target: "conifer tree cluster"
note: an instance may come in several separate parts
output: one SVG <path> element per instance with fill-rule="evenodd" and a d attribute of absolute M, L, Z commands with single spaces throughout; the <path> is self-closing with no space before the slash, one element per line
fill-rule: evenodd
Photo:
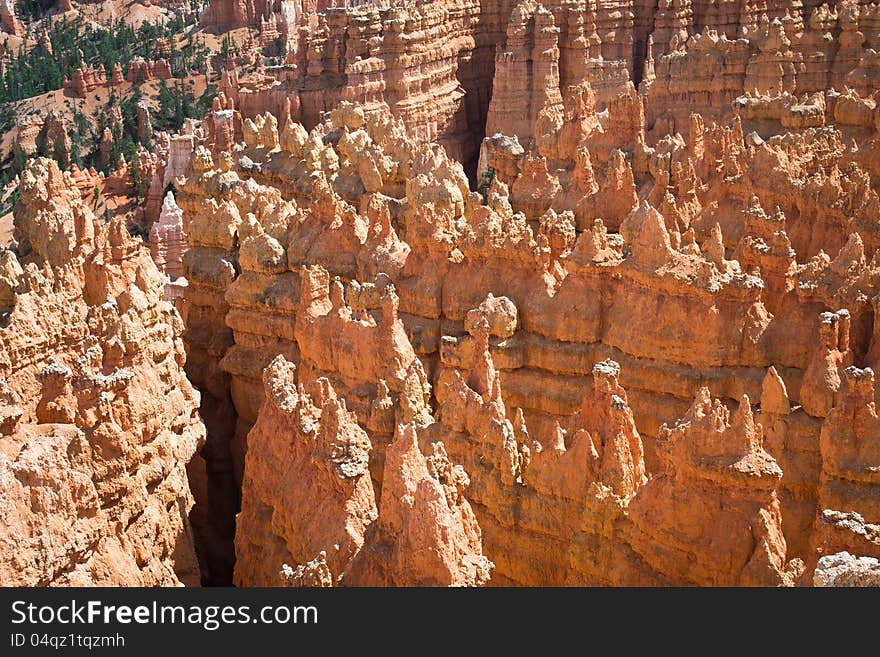
<path fill-rule="evenodd" d="M 145 22 L 137 29 L 121 21 L 112 21 L 105 25 L 94 25 L 81 17 L 71 20 L 64 16 L 54 19 L 47 19 L 38 27 L 29 27 L 33 39 L 36 29 L 47 29 L 52 51 L 51 55 L 41 46 L 26 49 L 23 44 L 15 53 L 6 52 L 6 72 L 0 79 L 0 103 L 22 100 L 61 88 L 65 78 L 70 79 L 76 71 L 84 66 L 103 67 L 109 76 L 117 63 L 126 75 L 133 58 L 156 59 L 155 44 L 162 37 L 169 43 L 172 52 L 167 56 L 174 78 L 185 78 L 191 71 L 203 67 L 208 51 L 202 39 L 189 31 L 182 41 L 178 38 L 196 19 L 196 14 L 190 14 L 187 20 L 177 17 L 164 23 Z"/>
<path fill-rule="evenodd" d="M 190 0 L 190 12 L 163 22 L 145 22 L 136 29 L 122 21 L 112 21 L 104 25 L 97 25 L 79 16 L 72 20 L 65 16 L 41 18 L 53 4 L 53 0 L 19 0 L 16 6 L 17 14 L 25 24 L 31 41 L 39 41 L 44 29 L 51 45 L 51 54 L 41 45 L 27 49 L 23 46 L 12 53 L 5 42 L 0 52 L 5 64 L 4 73 L 0 77 L 0 131 L 13 130 L 18 120 L 16 106 L 20 101 L 62 88 L 64 81 L 84 66 L 103 67 L 109 79 L 114 67 L 119 64 L 125 76 L 133 58 L 156 59 L 156 40 L 163 39 L 170 45 L 170 53 L 163 54 L 169 61 L 173 79 L 159 82 L 158 93 L 151 103 L 150 120 L 154 130 L 180 131 L 186 119 L 201 117 L 209 110 L 218 90 L 211 84 L 198 100 L 187 78 L 193 71 L 203 69 L 208 52 L 203 39 L 192 30 L 203 4 L 202 0 Z M 74 163 L 81 168 L 95 167 L 107 174 L 115 168 L 121 155 L 128 162 L 136 195 L 145 196 L 150 181 L 139 171 L 137 154 L 141 145 L 152 152 L 153 144 L 149 136 L 139 137 L 137 105 L 145 98 L 140 81 L 134 81 L 134 87 L 120 96 L 111 88 L 107 104 L 90 117 L 86 114 L 79 99 L 72 99 L 66 118 L 71 142 L 69 161 L 61 162 L 63 167 Z M 0 177 L 0 192 L 23 168 L 27 156 L 14 152 L 4 161 Z M 99 163 L 99 143 L 106 127 L 112 131 L 113 143 L 108 163 Z M 123 121 L 113 121 L 108 108 L 119 107 Z M 54 156 L 52 145 L 42 144 L 40 155 Z M 14 200 L 6 198 L 0 205 L 0 214 Z"/>

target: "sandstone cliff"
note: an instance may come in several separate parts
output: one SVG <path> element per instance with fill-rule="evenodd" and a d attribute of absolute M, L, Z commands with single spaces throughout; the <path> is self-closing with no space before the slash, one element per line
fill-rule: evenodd
<path fill-rule="evenodd" d="M 0 580 L 5 585 L 199 585 L 199 575 L 189 517 L 193 504 L 186 467 L 204 440 L 205 428 L 197 414 L 199 395 L 184 377 L 183 325 L 177 312 L 162 297 L 162 280 L 146 249 L 128 234 L 121 219 L 104 225 L 93 216 L 69 176 L 60 172 L 54 161 L 37 159 L 21 174 L 22 199 L 15 211 L 15 236 L 19 250 L 2 252 L 2 328 L 0 334 L 3 414 L 0 459 L 3 499 L 0 509 L 4 531 L 0 533 Z"/>
<path fill-rule="evenodd" d="M 868 258 L 878 237 L 867 217 L 877 198 L 866 181 L 831 191 L 846 198 L 839 217 L 850 235 L 833 259 L 817 247 L 834 241 L 828 213 L 801 206 L 763 186 L 769 161 L 795 185 L 804 185 L 797 169 L 807 138 L 749 142 L 739 125 L 701 130 L 697 143 L 677 139 L 649 148 L 639 113 L 626 125 L 601 115 L 525 144 L 514 138 L 489 138 L 486 158 L 496 174 L 484 192 L 470 193 L 462 168 L 440 148 L 411 139 L 398 121 L 344 104 L 311 133 L 288 117 L 282 126 L 271 114 L 243 121 L 244 146 L 215 154 L 199 149 L 192 174 L 182 177 L 179 197 L 191 234 L 187 265 L 190 334 L 218 337 L 216 308 L 225 316 L 224 376 L 232 376 L 225 408 L 239 417 L 235 440 L 226 433 L 234 470 L 241 472 L 245 436 L 259 415 L 261 370 L 278 352 L 301 365 L 304 377 L 330 379 L 373 439 L 372 478 L 381 486 L 383 455 L 400 415 L 430 414 L 434 398 L 441 425 L 454 412 L 442 410 L 450 373 L 476 353 L 465 337 L 485 314 L 494 383 L 471 389 L 517 411 L 539 445 L 556 445 L 583 400 L 583 381 L 599 360 L 615 359 L 643 445 L 641 472 L 664 473 L 662 425 L 686 414 L 691 401 L 707 385 L 720 400 L 767 399 L 754 422 L 765 426 L 768 456 L 739 456 L 766 462 L 746 475 L 730 474 L 730 499 L 743 498 L 742 517 L 767 519 L 762 537 L 743 537 L 743 547 L 761 539 L 768 544 L 760 577 L 747 567 L 752 553 L 732 558 L 723 574 L 668 572 L 633 549 L 632 562 L 657 573 L 653 582 L 792 582 L 797 569 L 786 561 L 794 556 L 809 561 L 820 492 L 819 432 L 825 417 L 839 402 L 843 369 L 874 354 L 873 297 L 877 293 L 878 270 Z M 470 455 L 447 437 L 437 436 L 476 483 L 470 493 L 499 582 L 563 582 L 570 576 L 567 562 L 532 567 L 530 575 L 492 551 L 491 547 L 526 540 L 481 511 L 486 502 Z M 680 485 L 692 496 L 712 478 L 699 467 L 690 475 L 669 474 L 667 492 Z M 748 195 L 741 196 L 718 166 L 753 172 Z M 542 148 L 569 153 L 572 163 L 551 171 Z M 418 394 L 401 398 L 401 383 L 416 365 Z M 572 205 L 571 179 L 588 192 L 589 205 Z M 596 108 L 589 86 L 584 86 L 579 107 Z M 570 538 L 576 513 L 553 531 Z M 639 107 L 632 87 L 614 102 Z M 582 146 L 565 152 L 567 134 L 580 135 Z M 503 478 L 516 481 L 519 455 Z M 597 175 L 593 164 L 605 158 L 608 171 Z M 830 162 L 841 155 L 840 147 L 825 154 Z M 521 548 L 530 560 L 540 548 Z M 839 135 L 817 133 L 837 145 Z M 836 185 L 814 172 L 819 185 Z M 381 368 L 371 353 L 384 355 Z"/>
<path fill-rule="evenodd" d="M 190 470 L 203 577 L 209 581 L 273 585 L 774 585 L 871 583 L 879 551 L 877 369 L 880 365 L 880 268 L 877 7 L 871 3 L 537 0 L 359 3 L 213 0 L 201 20 L 211 30 L 250 28 L 243 51 L 221 63 L 220 92 L 204 121 L 188 121 L 180 135 L 157 134 L 146 212 L 154 258 L 179 285 L 165 285 L 184 317 L 188 373 L 200 392 L 208 442 Z M 47 363 L 33 412 L 40 418 L 74 418 L 65 377 Z M 57 117 L 20 126 L 19 149 L 30 154 L 50 137 L 64 155 Z M 80 94 L 122 72 L 79 70 L 70 85 Z M 3 426 L 17 427 L 21 389 L 5 390 Z M 136 75 L 163 77 L 163 63 L 133 64 Z M 20 275 L 10 259 L 6 297 L 12 299 Z M 88 187 L 92 173 L 75 170 L 76 185 Z M 20 232 L 22 253 L 40 240 Z M 162 200 L 170 183 L 179 208 Z"/>
<path fill-rule="evenodd" d="M 481 534 L 472 510 L 462 494 L 469 482 L 463 469 L 450 463 L 441 443 L 433 443 L 433 453 L 426 458 L 419 447 L 415 425 L 400 426 L 384 460 L 381 499 L 378 509 L 369 470 L 372 448 L 370 438 L 325 377 L 308 384 L 297 382 L 296 368 L 279 356 L 264 370 L 265 401 L 249 437 L 242 505 L 236 531 L 236 584 L 248 586 L 277 585 L 284 580 L 310 585 L 304 574 L 320 565 L 322 585 L 373 586 L 460 586 L 485 584 L 493 566 L 481 553 Z"/>

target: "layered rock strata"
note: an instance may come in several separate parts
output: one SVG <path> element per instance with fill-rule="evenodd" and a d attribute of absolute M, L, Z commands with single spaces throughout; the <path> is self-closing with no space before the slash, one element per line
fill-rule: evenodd
<path fill-rule="evenodd" d="M 373 586 L 476 586 L 488 581 L 492 565 L 482 554 L 480 528 L 462 491 L 470 483 L 461 467 L 451 465 L 440 442 L 433 444 L 433 453 L 426 459 L 419 446 L 415 425 L 399 426 L 385 458 L 381 502 L 378 509 L 370 472 L 371 439 L 326 377 L 307 384 L 297 380 L 296 368 L 279 355 L 264 371 L 265 402 L 249 438 L 242 507 L 236 534 L 236 583 L 243 585 L 279 585 L 279 576 L 298 585 L 313 585 L 309 575 L 320 568 L 321 576 L 310 575 L 324 585 Z"/>
<path fill-rule="evenodd" d="M 837 125 L 858 138 L 874 132 L 877 7 L 852 0 L 826 3 L 708 3 L 674 0 L 664 2 L 571 0 L 481 2 L 474 0 L 393 3 L 307 3 L 286 8 L 287 3 L 213 1 L 203 17 L 203 23 L 219 30 L 247 26 L 259 31 L 260 45 L 282 37 L 289 53 L 283 66 L 260 67 L 247 75 L 234 70 L 224 74 L 222 89 L 245 119 L 267 111 L 279 116 L 287 111 L 310 129 L 321 122 L 321 115 L 345 99 L 363 104 L 368 113 L 389 111 L 403 120 L 415 140 L 441 142 L 474 175 L 480 139 L 501 132 L 527 141 L 532 139 L 536 120 L 557 121 L 556 113 L 573 113 L 577 87 L 585 81 L 593 88 L 599 109 L 613 111 L 612 101 L 632 82 L 643 99 L 647 142 L 653 144 L 677 132 L 689 138 L 691 113 L 698 112 L 708 121 L 731 121 L 736 115 L 765 138 L 788 130 Z"/>
<path fill-rule="evenodd" d="M 183 213 L 177 205 L 172 192 L 168 192 L 163 202 L 162 209 L 158 220 L 151 229 L 150 238 L 151 253 L 159 268 L 173 281 L 182 276 L 182 254 L 186 247 L 186 236 L 183 230 L 182 221 Z"/>
<path fill-rule="evenodd" d="M 60 172 L 56 162 L 42 158 L 32 161 L 21 175 L 21 200 L 15 210 L 16 250 L 1 253 L 0 308 L 3 314 L 0 342 L 2 416 L 0 442 L 0 475 L 4 497 L 0 507 L 0 581 L 5 586 L 83 585 L 169 586 L 200 583 L 190 516 L 194 505 L 186 469 L 205 439 L 205 429 L 197 413 L 199 397 L 184 375 L 183 325 L 177 311 L 162 298 L 163 280 L 141 242 L 130 237 L 121 218 L 105 224 L 94 217 L 69 175 Z"/>
<path fill-rule="evenodd" d="M 491 137 L 485 143 L 486 185 L 471 193 L 463 168 L 440 147 L 417 142 L 397 120 L 344 103 L 311 133 L 290 118 L 266 114 L 242 121 L 243 144 L 216 153 L 197 147 L 193 169 L 178 181 L 191 247 L 185 258 L 191 353 L 224 357 L 210 384 L 225 411 L 223 467 L 240 473 L 246 437 L 260 414 L 262 369 L 281 353 L 310 381 L 325 377 L 371 438 L 370 476 L 381 500 L 386 452 L 400 414 L 421 417 L 420 441 L 440 442 L 471 478 L 468 492 L 498 584 L 599 583 L 791 584 L 825 547 L 815 528 L 830 500 L 818 435 L 843 403 L 847 367 L 872 360 L 876 345 L 872 299 L 878 294 L 877 231 L 868 217 L 877 200 L 868 176 L 844 182 L 832 165 L 848 158 L 840 134 L 828 128 L 766 141 L 746 138 L 740 122 L 706 129 L 695 114 L 691 142 L 679 135 L 649 147 L 639 97 L 631 86 L 610 103 L 614 113 L 597 112 L 591 86 L 583 84 L 573 113 L 542 113 L 533 141 L 523 146 L 516 137 Z M 572 490 L 557 491 L 568 475 L 549 466 L 546 482 L 522 463 L 552 463 L 570 450 L 600 455 L 617 444 L 606 481 L 602 464 L 571 474 Z M 577 411 L 585 415 L 584 379 L 599 376 L 596 390 L 626 389 L 601 403 L 625 412 L 578 426 Z M 720 545 L 709 517 L 683 511 L 727 504 L 726 542 Z M 508 516 L 525 504 L 523 494 L 547 513 L 517 524 Z M 806 185 L 823 192 L 801 202 L 779 190 Z M 658 512 L 669 495 L 683 499 L 682 513 Z M 594 365 L 613 358 L 613 384 Z M 581 432 L 635 438 L 574 440 Z M 815 208 L 836 195 L 836 215 Z M 819 155 L 828 167 L 807 160 L 808 142 Z M 548 496 L 564 499 L 559 511 L 548 512 Z M 514 495 L 502 489 L 515 483 L 531 490 Z M 311 564 L 323 547 L 289 567 Z M 611 491 L 582 493 L 593 481 Z M 779 174 L 772 188 L 767 184 L 767 168 Z M 819 246 L 837 243 L 834 258 Z M 664 516 L 654 528 L 646 518 Z"/>
<path fill-rule="evenodd" d="M 285 66 L 262 68 L 243 77 L 235 71 L 225 74 L 220 88 L 246 119 L 268 110 L 279 117 L 288 108 L 293 118 L 310 128 L 320 123 L 322 114 L 346 99 L 363 105 L 368 113 L 388 111 L 404 121 L 412 136 L 421 142 L 439 141 L 473 176 L 494 87 L 500 90 L 517 66 L 531 68 L 531 53 L 546 48 L 543 58 L 551 62 L 557 34 L 561 37 L 555 56 L 561 59 L 559 75 L 565 88 L 588 78 L 600 92 L 600 101 L 606 102 L 629 81 L 633 57 L 632 12 L 624 3 L 605 3 L 600 7 L 588 0 L 555 0 L 542 6 L 534 2 L 479 2 L 475 0 L 446 0 L 439 2 L 373 3 L 318 3 L 294 13 L 299 25 L 277 17 L 289 49 Z M 272 32 L 268 16 L 281 16 L 269 7 L 247 7 L 219 0 L 213 3 L 202 20 L 217 27 L 246 26 L 259 27 L 262 35 Z M 506 52 L 499 54 L 499 76 L 495 76 L 498 49 Z"/>

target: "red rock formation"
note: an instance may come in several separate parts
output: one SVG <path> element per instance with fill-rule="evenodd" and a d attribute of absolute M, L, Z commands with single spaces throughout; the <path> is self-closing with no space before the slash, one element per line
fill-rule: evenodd
<path fill-rule="evenodd" d="M 204 122 L 207 142 L 211 148 L 212 154 L 216 156 L 225 151 L 231 151 L 237 139 L 243 138 L 243 132 L 241 118 L 231 105 L 233 105 L 221 91 L 214 101 L 212 112 L 206 116 Z"/>
<path fill-rule="evenodd" d="M 744 397 L 733 416 L 718 400 L 712 400 L 708 389 L 702 389 L 685 418 L 671 428 L 663 428 L 657 440 L 663 472 L 641 489 L 629 507 L 631 520 L 639 531 L 630 539 L 632 547 L 664 581 L 700 585 L 738 585 L 775 586 L 793 583 L 804 564 L 787 564 L 782 514 L 776 490 L 783 473 L 775 461 L 763 448 L 763 430 L 753 417 L 748 397 Z"/>
<path fill-rule="evenodd" d="M 840 401 L 828 414 L 822 426 L 820 437 L 822 472 L 819 490 L 819 509 L 823 510 L 817 522 L 816 546 L 821 554 L 829 555 L 845 550 L 860 556 L 880 557 L 880 505 L 875 494 L 879 482 L 880 446 L 877 439 L 880 434 L 880 424 L 875 403 L 874 374 L 872 370 L 849 367 L 844 372 L 844 384 Z"/>
<path fill-rule="evenodd" d="M 109 127 L 105 127 L 102 133 L 98 146 L 98 158 L 97 160 L 99 167 L 106 169 L 112 164 L 111 160 L 114 141 L 113 133 Z"/>
<path fill-rule="evenodd" d="M 85 65 L 75 71 L 72 78 L 64 81 L 64 88 L 76 96 L 82 98 L 107 82 L 106 73 L 102 66 L 93 67 Z"/>
<path fill-rule="evenodd" d="M 261 46 L 265 47 L 275 42 L 283 35 L 279 29 L 279 20 L 275 14 L 269 14 L 269 17 L 260 17 L 259 34 L 258 42 Z"/>
<path fill-rule="evenodd" d="M 70 173 L 72 182 L 77 188 L 83 198 L 89 199 L 96 186 L 100 187 L 102 183 L 101 177 L 95 169 L 80 169 L 75 163 L 71 165 Z"/>
<path fill-rule="evenodd" d="M 42 128 L 42 123 L 37 115 L 31 115 L 18 124 L 13 147 L 16 152 L 29 156 L 36 155 L 39 149 L 38 138 Z"/>
<path fill-rule="evenodd" d="M 530 138 L 534 135 L 536 124 L 542 112 L 549 121 L 553 114 L 562 115 L 559 64 L 560 54 L 558 43 L 559 28 L 555 24 L 554 16 L 541 5 L 526 2 L 518 5 L 511 16 L 507 36 L 507 51 L 499 54 L 496 63 L 496 71 L 488 122 L 486 128 L 487 134 L 494 135 L 503 129 L 507 134 Z"/>
<path fill-rule="evenodd" d="M 493 565 L 482 553 L 481 532 L 475 516 L 463 493 L 470 483 L 467 473 L 460 467 L 450 462 L 442 442 L 433 442 L 431 455 L 426 458 L 421 451 L 415 425 L 398 426 L 396 437 L 386 452 L 379 518 L 369 530 L 360 555 L 349 567 L 344 576 L 346 584 L 376 586 L 483 586 L 489 581 Z"/>
<path fill-rule="evenodd" d="M 148 61 L 141 57 L 135 57 L 130 63 L 125 78 L 126 80 L 133 83 L 140 83 L 153 80 L 172 79 L 172 74 L 170 65 L 167 59 L 162 58 Z"/>
<path fill-rule="evenodd" d="M 32 115 L 18 126 L 13 146 L 14 151 L 22 156 L 32 156 L 42 153 L 52 157 L 64 167 L 69 163 L 71 144 L 64 118 L 61 114 L 51 111 L 43 120 L 37 115 Z"/>
<path fill-rule="evenodd" d="M 151 254 L 159 269 L 173 282 L 183 276 L 182 256 L 186 248 L 186 235 L 183 229 L 183 212 L 176 204 L 173 193 L 169 191 L 165 198 L 159 218 L 150 229 L 149 240 Z"/>
<path fill-rule="evenodd" d="M 268 366 L 264 374 L 266 401 L 248 440 L 251 455 L 245 473 L 242 509 L 237 525 L 235 582 L 239 585 L 268 586 L 280 584 L 279 573 L 284 564 L 305 564 L 321 552 L 326 555 L 328 569 L 337 579 L 363 544 L 366 528 L 378 515 L 368 467 L 371 447 L 369 438 L 326 379 L 317 380 L 310 388 L 296 382 L 295 368 L 280 356 Z"/>
<path fill-rule="evenodd" d="M 162 189 L 166 189 L 179 177 L 189 172 L 192 165 L 193 167 L 193 154 L 195 141 L 193 135 L 183 134 L 175 135 L 169 139 L 161 185 Z"/>
<path fill-rule="evenodd" d="M 161 299 L 161 279 L 146 250 L 127 234 L 121 219 L 104 225 L 93 217 L 70 179 L 53 161 L 38 158 L 22 173 L 22 199 L 15 211 L 15 231 L 20 253 L 3 252 L 2 299 L 7 318 L 0 337 L 0 359 L 4 378 L 0 467 L 3 484 L 0 580 L 4 585 L 157 585 L 198 584 L 199 576 L 188 517 L 192 502 L 185 467 L 204 439 L 204 427 L 195 412 L 199 398 L 183 374 L 182 322 L 174 309 Z"/>
<path fill-rule="evenodd" d="M 115 63 L 113 68 L 111 72 L 111 84 L 115 86 L 121 84 L 124 80 L 122 69 L 119 63 Z"/>
<path fill-rule="evenodd" d="M 833 185 L 807 158 L 807 135 L 770 140 L 746 139 L 740 123 L 706 130 L 698 116 L 691 120 L 693 140 L 675 137 L 648 147 L 634 87 L 614 98 L 607 115 L 597 114 L 588 87 L 558 125 L 538 117 L 532 143 L 506 136 L 487 139 L 483 160 L 494 173 L 479 194 L 469 192 L 462 170 L 440 149 L 411 140 L 398 123 L 345 104 L 314 130 L 264 114 L 241 122 L 244 145 L 229 149 L 229 130 L 215 160 L 199 149 L 196 171 L 181 178 L 181 204 L 191 229 L 187 270 L 192 335 L 217 336 L 217 311 L 232 329 L 222 366 L 231 376 L 229 409 L 238 415 L 237 439 L 227 437 L 236 463 L 243 456 L 244 437 L 260 413 L 259 372 L 278 352 L 299 365 L 306 381 L 327 378 L 371 437 L 371 478 L 382 486 L 384 454 L 400 412 L 413 414 L 412 399 L 397 382 L 419 360 L 434 384 L 439 422 L 428 420 L 424 380 L 417 375 L 423 445 L 440 441 L 472 479 L 468 494 L 481 528 L 485 553 L 496 565 L 493 581 L 501 583 L 760 583 L 791 584 L 799 571 L 797 557 L 810 563 L 820 492 L 819 431 L 823 418 L 838 401 L 842 369 L 873 354 L 873 304 L 879 279 L 866 254 L 877 236 L 867 218 L 874 194 L 862 177 L 843 185 L 832 165 L 844 150 L 838 136 L 817 132 Z M 614 418 L 574 419 L 592 363 L 611 357 L 620 361 L 625 402 L 642 438 L 601 467 Z M 707 516 L 666 516 L 669 534 L 654 534 L 642 518 L 672 491 L 702 509 L 730 501 L 726 543 L 716 545 Z M 757 420 L 745 406 L 731 423 L 718 403 L 699 403 L 680 427 L 676 457 L 665 455 L 670 437 L 655 438 L 661 424 L 688 412 L 687 402 L 707 384 L 726 404 L 745 396 L 762 402 Z M 701 423 L 717 425 L 730 443 L 744 445 L 716 474 L 706 470 Z M 838 200 L 816 221 L 818 200 L 797 202 L 765 183 L 771 169 L 790 190 L 810 186 Z M 839 220 L 853 235 L 834 258 L 810 251 L 829 241 Z M 545 508 L 552 497 L 559 516 L 509 519 L 510 508 Z M 567 453 L 596 454 L 600 464 L 568 473 Z M 695 532 L 699 525 L 708 543 L 680 549 L 676 532 Z M 574 204 L 569 180 L 588 192 L 589 204 Z M 366 345 L 385 344 L 380 368 Z M 462 340 L 465 329 L 479 336 L 483 316 L 489 336 Z M 590 513 L 560 510 L 576 501 Z M 289 566 L 313 562 L 320 549 Z M 584 493 L 591 481 L 607 493 Z M 485 462 L 497 464 L 491 475 L 480 473 Z M 640 483 L 645 471 L 656 474 L 650 485 Z M 580 135 L 581 146 L 570 148 L 570 135 Z M 239 261 L 241 274 L 221 263 Z M 326 270 L 301 270 L 319 262 Z"/>
<path fill-rule="evenodd" d="M 2 31 L 15 36 L 22 36 L 25 32 L 24 26 L 15 13 L 15 4 L 13 0 L 3 0 L 0 3 L 0 28 Z"/>
<path fill-rule="evenodd" d="M 224 31 L 242 27 L 255 26 L 251 23 L 264 14 L 266 4 L 265 0 L 261 0 L 261 10 L 257 13 L 253 0 L 213 0 L 200 17 L 200 24 L 204 27 Z"/>
<path fill-rule="evenodd" d="M 236 420 L 230 396 L 228 376 L 219 368 L 219 361 L 233 342 L 231 329 L 226 326 L 225 315 L 229 308 L 224 299 L 224 293 L 236 276 L 233 251 L 235 230 L 241 218 L 232 214 L 228 205 L 221 207 L 203 197 L 190 199 L 185 193 L 175 196 L 184 213 L 184 230 L 187 234 L 189 248 L 183 257 L 184 273 L 188 282 L 184 315 L 187 326 L 187 375 L 202 394 L 200 413 L 209 432 L 205 448 L 206 464 L 204 487 L 196 493 L 207 510 L 203 539 L 208 563 L 203 565 L 203 575 L 208 581 L 231 582 L 234 557 L 233 546 L 236 488 L 230 448 Z M 206 209 L 219 211 L 215 216 L 216 226 L 212 231 L 193 229 L 191 216 Z M 200 152 L 193 162 L 193 179 L 204 176 L 214 166 L 209 154 Z"/>
<path fill-rule="evenodd" d="M 155 221 L 168 183 L 176 186 L 189 246 L 183 260 L 189 370 L 203 393 L 201 410 L 209 429 L 206 462 L 196 482 L 207 579 L 230 582 L 235 544 L 239 584 L 484 584 L 493 561 L 492 582 L 501 584 L 752 585 L 869 581 L 878 543 L 875 383 L 870 368 L 880 367 L 879 86 L 880 13 L 869 3 L 531 0 L 376 3 L 280 3 L 214 0 L 202 19 L 212 28 L 250 27 L 241 52 L 228 61 L 211 114 L 176 137 L 157 136 L 146 215 Z M 49 367 L 34 413 L 69 423 L 78 411 L 69 381 Z M 345 448 L 357 460 L 357 495 L 333 471 Z M 281 40 L 288 49 L 284 66 L 265 66 L 261 48 Z M 101 75 L 85 68 L 69 86 L 83 94 Z M 21 149 L 37 148 L 39 128 L 21 126 Z M 243 483 L 242 523 L 233 543 L 237 492 Z M 340 450 L 324 454 L 308 425 Z M 16 401 L 5 396 L 3 422 L 14 422 Z M 295 510 L 321 504 L 323 523 Z M 136 77 L 155 74 L 143 61 L 132 66 Z M 76 171 L 76 186 L 88 184 L 91 173 Z M 0 286 L 0 299 L 12 298 L 8 281 Z M 288 467 L 302 476 L 279 480 Z"/>
<path fill-rule="evenodd" d="M 309 384 L 297 383 L 295 367 L 279 356 L 263 372 L 266 398 L 248 441 L 248 457 L 236 542 L 236 582 L 240 585 L 273 585 L 292 580 L 298 585 L 479 585 L 488 581 L 492 565 L 481 553 L 480 527 L 461 491 L 469 484 L 465 471 L 449 462 L 441 443 L 434 443 L 432 455 L 426 459 L 419 448 L 415 426 L 401 427 L 385 458 L 381 506 L 378 513 L 369 474 L 371 440 L 326 378 L 320 378 Z M 288 563 L 300 564 L 294 570 Z"/>
<path fill-rule="evenodd" d="M 142 144 L 150 143 L 153 135 L 153 130 L 150 119 L 149 107 L 147 103 L 143 100 L 138 103 L 136 108 L 137 130 L 137 134 L 138 142 Z"/>
<path fill-rule="evenodd" d="M 741 12 L 727 17 L 721 25 L 712 16 L 701 25 L 696 21 L 685 25 L 692 36 L 681 38 L 667 48 L 654 50 L 654 76 L 646 85 L 649 124 L 661 125 L 664 131 L 681 130 L 688 121 L 676 100 L 688 99 L 688 109 L 716 119 L 729 118 L 732 100 L 761 129 L 766 129 L 769 121 L 781 122 L 783 127 L 821 126 L 832 120 L 835 111 L 821 99 L 807 99 L 809 95 L 835 88 L 838 92 L 864 84 L 872 56 L 868 42 L 876 12 L 873 7 L 848 2 L 801 8 L 781 3 L 768 3 L 765 14 Z"/>
<path fill-rule="evenodd" d="M 413 135 L 426 142 L 438 140 L 448 148 L 453 156 L 475 164 L 489 101 L 496 36 L 501 36 L 510 8 L 502 18 L 503 7 L 483 6 L 474 0 L 446 0 L 440 3 L 417 3 L 381 8 L 367 2 L 344 9 L 329 9 L 324 1 L 306 9 L 295 24 L 281 14 L 289 52 L 289 61 L 297 66 L 290 72 L 257 72 L 243 79 L 233 76 L 229 86 L 220 87 L 247 119 L 269 110 L 279 117 L 288 99 L 294 107 L 293 118 L 311 127 L 320 122 L 320 113 L 344 100 L 358 101 L 371 113 L 390 112 L 405 120 Z M 260 25 L 260 7 L 253 15 L 248 7 L 217 1 L 203 15 L 204 25 Z M 478 34 L 473 25 L 484 25 L 486 30 Z"/>

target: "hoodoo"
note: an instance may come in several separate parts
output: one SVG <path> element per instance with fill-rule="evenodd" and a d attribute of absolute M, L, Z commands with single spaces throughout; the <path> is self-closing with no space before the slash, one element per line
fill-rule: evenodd
<path fill-rule="evenodd" d="M 148 47 L 132 46 L 117 58 L 78 51 L 41 101 L 73 104 L 18 119 L 1 202 L 15 208 L 0 257 L 0 579 L 6 585 L 473 586 L 876 586 L 880 580 L 880 222 L 880 6 L 862 1 L 411 0 L 390 2 L 211 0 L 203 10 L 152 7 L 171 19 Z M 0 28 L 50 60 L 61 42 L 22 24 L 11 2 L 2 2 Z M 26 60 L 0 51 L 0 77 Z"/>

